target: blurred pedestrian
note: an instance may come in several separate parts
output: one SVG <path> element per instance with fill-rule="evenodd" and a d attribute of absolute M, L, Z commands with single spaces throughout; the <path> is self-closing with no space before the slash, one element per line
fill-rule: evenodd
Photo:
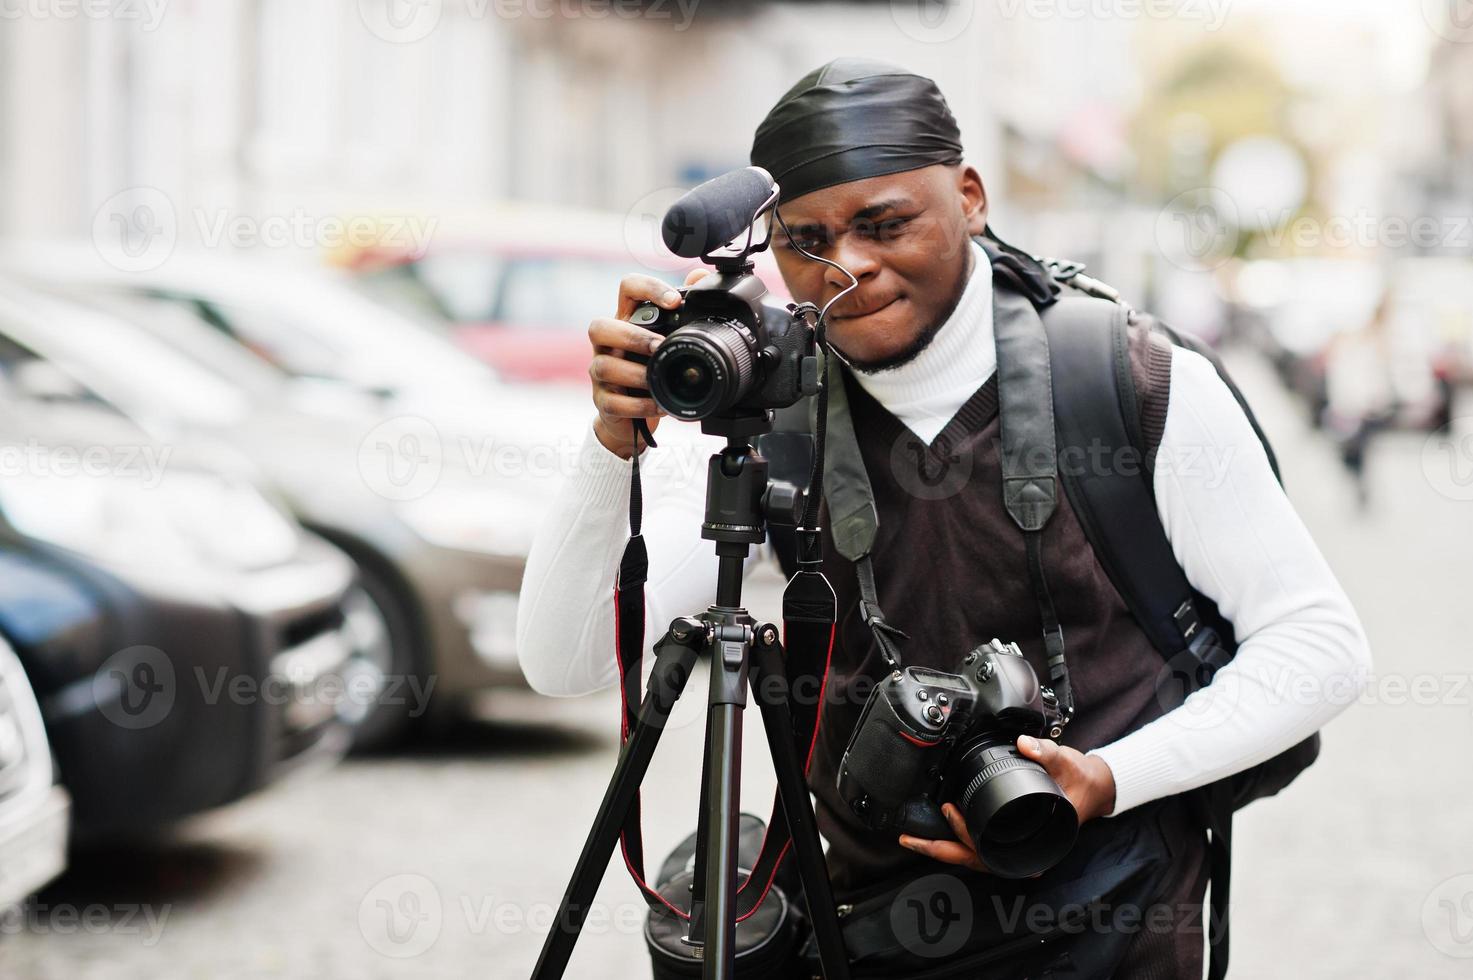
<path fill-rule="evenodd" d="M 1366 469 L 1367 456 L 1372 439 L 1377 432 L 1391 424 L 1398 408 L 1390 367 L 1392 355 L 1389 342 L 1390 292 L 1381 299 L 1368 321 L 1356 329 L 1336 334 L 1331 340 L 1324 355 L 1326 393 L 1323 426 L 1335 441 L 1342 464 L 1350 476 L 1358 508 L 1364 512 L 1370 505 L 1370 489 Z"/>

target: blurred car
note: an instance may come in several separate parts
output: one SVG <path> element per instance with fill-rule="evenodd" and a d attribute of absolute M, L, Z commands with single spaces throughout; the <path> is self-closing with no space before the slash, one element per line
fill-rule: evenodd
<path fill-rule="evenodd" d="M 643 267 L 619 251 L 599 251 L 576 245 L 549 245 L 541 248 L 512 244 L 496 247 L 464 243 L 435 248 L 418 255 L 405 254 L 364 256 L 357 267 L 361 284 L 371 295 L 410 307 L 442 321 L 456 343 L 506 377 L 520 381 L 586 384 L 590 349 L 586 328 L 593 317 L 610 314 L 621 278 L 632 272 L 648 272 L 678 286 L 684 279 L 681 273 Z"/>
<path fill-rule="evenodd" d="M 168 273 L 110 276 L 72 264 L 49 268 L 49 282 L 70 297 L 30 295 L 39 316 L 4 328 L 131 417 L 169 441 L 207 434 L 240 449 L 260 467 L 301 522 L 350 554 L 360 567 L 362 580 L 389 632 L 385 675 L 403 691 L 418 688 L 430 696 L 429 718 L 446 718 L 481 690 L 523 682 L 514 648 L 515 607 L 524 562 L 537 521 L 589 423 L 588 402 L 567 392 L 501 383 L 487 368 L 426 330 L 401 320 L 341 284 L 243 261 L 170 262 Z M 411 699 L 388 697 L 359 728 L 361 744 L 390 743 L 412 725 Z"/>
<path fill-rule="evenodd" d="M 65 869 L 70 817 L 70 800 L 65 790 L 56 783 L 55 770 L 41 714 L 26 674 L 12 649 L 0 639 L 0 915 L 57 876 Z"/>
<path fill-rule="evenodd" d="M 442 220 L 430 245 L 417 250 L 378 248 L 360 250 L 341 259 L 369 295 L 439 324 L 455 342 L 511 380 L 586 385 L 590 349 L 586 331 L 592 318 L 612 314 L 620 280 L 631 273 L 649 274 L 679 287 L 699 261 L 674 256 L 660 245 L 652 232 L 622 215 L 522 206 L 469 217 L 459 216 L 454 229 Z M 789 299 L 769 252 L 756 255 L 757 270 L 778 303 Z M 651 239 L 631 246 L 629 236 Z"/>
<path fill-rule="evenodd" d="M 356 665 L 360 650 L 350 622 L 356 569 L 342 552 L 298 527 L 222 455 L 159 442 L 93 398 L 75 395 L 33 351 L 5 336 L 0 345 L 0 631 L 18 653 L 35 690 L 63 783 L 71 794 L 79 833 L 124 834 L 142 831 L 239 798 L 311 763 L 329 764 L 347 750 L 353 722 L 378 693 Z M 31 315 L 0 294 L 0 325 Z"/>

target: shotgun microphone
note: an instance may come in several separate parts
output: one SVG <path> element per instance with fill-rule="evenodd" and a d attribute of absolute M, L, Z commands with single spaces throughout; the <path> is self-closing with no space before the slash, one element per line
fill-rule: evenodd
<path fill-rule="evenodd" d="M 769 203 L 776 199 L 776 185 L 770 174 L 761 167 L 751 166 L 729 172 L 702 183 L 677 200 L 666 213 L 662 223 L 662 237 L 665 244 L 675 255 L 687 258 L 699 258 L 732 241 L 747 230 Z"/>

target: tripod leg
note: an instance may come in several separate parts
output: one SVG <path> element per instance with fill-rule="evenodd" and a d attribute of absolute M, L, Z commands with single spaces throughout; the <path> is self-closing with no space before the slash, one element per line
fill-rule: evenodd
<path fill-rule="evenodd" d="M 691 903 L 687 934 L 685 942 L 690 945 L 704 945 L 706 877 L 707 820 L 698 818 L 691 885 Z M 703 755 L 701 788 L 697 813 L 703 815 L 709 812 L 710 774 L 712 767 L 712 727 L 714 723 L 714 715 L 708 712 L 705 728 L 705 745 Z"/>
<path fill-rule="evenodd" d="M 794 732 L 786 695 L 787 686 L 783 671 L 780 646 L 776 641 L 764 643 L 762 638 L 772 627 L 758 627 L 752 658 L 752 687 L 760 708 L 771 752 L 784 814 L 789 826 L 810 919 L 813 924 L 825 980 L 849 980 L 848 962 L 831 886 Z"/>
<path fill-rule="evenodd" d="M 706 783 L 707 802 L 705 836 L 704 978 L 710 980 L 735 976 L 735 924 L 738 865 L 738 840 L 742 714 L 746 701 L 748 662 L 751 645 L 750 626 L 717 626 L 711 645 L 711 674 Z"/>
<path fill-rule="evenodd" d="M 656 661 L 636 725 L 625 744 L 532 975 L 533 980 L 551 980 L 562 977 L 626 818 L 672 709 L 690 675 L 704 634 L 701 624 L 690 621 L 676 621 L 693 626 L 682 639 L 676 639 L 675 627 L 655 645 Z"/>

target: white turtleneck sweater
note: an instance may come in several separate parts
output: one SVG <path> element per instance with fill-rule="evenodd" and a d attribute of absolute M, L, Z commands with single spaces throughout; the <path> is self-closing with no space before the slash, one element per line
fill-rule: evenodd
<path fill-rule="evenodd" d="M 1185 349 L 1173 351 L 1168 411 L 1154 475 L 1156 507 L 1175 554 L 1192 585 L 1214 600 L 1240 637 L 1237 654 L 1209 685 L 1157 720 L 1092 753 L 1109 764 L 1116 786 L 1115 815 L 1155 799 L 1184 792 L 1259 763 L 1304 739 L 1361 695 L 1371 666 L 1366 638 L 1349 601 L 1271 472 L 1264 450 L 1233 397 L 1207 360 Z M 615 684 L 613 579 L 626 538 L 630 465 L 604 449 L 590 428 L 573 474 L 543 520 L 527 562 L 518 614 L 517 639 L 521 665 L 533 689 L 549 695 L 579 695 Z M 703 517 L 705 461 L 723 442 L 700 434 L 697 426 L 668 422 L 659 427 L 659 445 L 640 456 L 651 576 L 646 589 L 650 643 L 673 617 L 706 607 L 715 593 L 717 558 L 697 532 Z M 856 374 L 857 383 L 916 434 L 929 442 L 995 370 L 990 265 L 975 243 L 973 270 L 958 306 L 927 348 L 904 366 L 873 374 Z M 773 560 L 765 547 L 747 563 Z"/>

